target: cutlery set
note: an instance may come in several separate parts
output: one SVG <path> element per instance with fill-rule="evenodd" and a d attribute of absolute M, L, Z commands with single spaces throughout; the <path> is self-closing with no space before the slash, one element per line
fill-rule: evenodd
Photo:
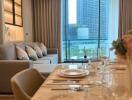
<path fill-rule="evenodd" d="M 67 83 L 79 83 L 81 81 L 79 80 L 53 80 L 53 83 L 64 83 L 62 82 Z"/>

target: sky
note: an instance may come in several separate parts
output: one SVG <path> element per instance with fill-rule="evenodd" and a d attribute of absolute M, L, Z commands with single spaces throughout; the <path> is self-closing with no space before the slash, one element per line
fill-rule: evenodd
<path fill-rule="evenodd" d="M 69 14 L 68 18 L 69 24 L 77 24 L 77 0 L 68 0 L 68 16 Z"/>

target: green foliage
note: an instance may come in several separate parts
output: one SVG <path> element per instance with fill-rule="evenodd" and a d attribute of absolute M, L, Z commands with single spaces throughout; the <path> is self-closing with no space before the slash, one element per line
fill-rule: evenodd
<path fill-rule="evenodd" d="M 114 40 L 112 44 L 113 46 L 114 50 L 115 48 L 115 54 L 119 53 L 120 54 L 125 55 L 127 51 L 123 43 L 123 40 L 122 39 L 117 39 L 115 42 Z"/>

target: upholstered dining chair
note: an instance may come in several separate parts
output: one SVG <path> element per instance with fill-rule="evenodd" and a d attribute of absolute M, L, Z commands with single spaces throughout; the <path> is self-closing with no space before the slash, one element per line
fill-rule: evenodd
<path fill-rule="evenodd" d="M 11 85 L 15 98 L 15 100 L 30 100 L 31 98 L 34 94 L 44 81 L 45 79 L 36 69 L 30 68 L 25 70 L 24 70 L 18 73 L 11 78 Z"/>

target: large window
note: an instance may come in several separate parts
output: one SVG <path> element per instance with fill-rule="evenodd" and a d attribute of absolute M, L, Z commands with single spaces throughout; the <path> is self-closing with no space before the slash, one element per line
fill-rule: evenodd
<path fill-rule="evenodd" d="M 74 60 L 78 61 L 85 58 L 83 57 L 86 56 L 88 57 L 86 58 L 96 58 L 100 55 L 105 56 L 110 56 L 109 48 L 111 47 L 111 43 L 113 40 L 113 39 L 117 37 L 118 23 L 118 13 L 118 0 L 63 0 L 62 5 L 63 14 L 62 15 L 62 19 L 63 25 L 62 23 L 63 35 L 63 43 L 62 41 L 63 52 L 62 57 L 64 61 L 69 61 Z M 111 28 L 114 24 L 116 29 Z M 115 30 L 116 31 L 111 31 L 111 30 Z M 113 23 L 110 21 L 114 21 Z M 114 15 L 114 19 L 113 17 Z"/>

